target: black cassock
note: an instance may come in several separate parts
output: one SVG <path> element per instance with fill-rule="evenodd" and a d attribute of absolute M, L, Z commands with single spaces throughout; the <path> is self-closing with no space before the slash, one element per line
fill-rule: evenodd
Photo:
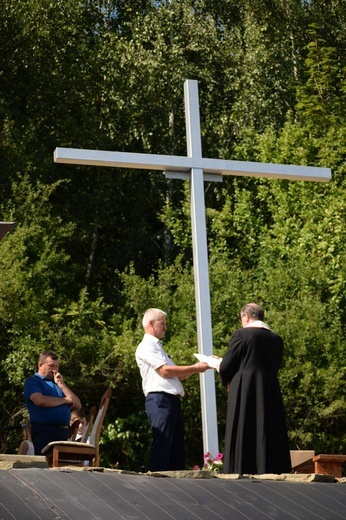
<path fill-rule="evenodd" d="M 255 474 L 274 473 L 278 474 L 291 472 L 291 466 L 287 432 L 281 392 L 277 376 L 283 355 L 283 342 L 280 336 L 267 329 L 250 326 L 236 330 L 231 339 L 228 350 L 223 357 L 220 367 L 220 373 L 221 381 L 225 386 L 229 385 L 224 461 L 224 473 Z"/>

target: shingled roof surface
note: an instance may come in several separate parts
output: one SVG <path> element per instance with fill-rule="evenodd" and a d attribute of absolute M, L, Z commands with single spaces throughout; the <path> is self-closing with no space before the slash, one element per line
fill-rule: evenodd
<path fill-rule="evenodd" d="M 172 478 L 156 477 L 147 475 L 112 472 L 56 470 L 36 468 L 0 470 L 0 520 L 7 520 L 73 520 L 145 519 L 156 520 L 218 520 L 222 519 L 241 520 L 346 520 L 346 484 L 322 482 L 298 482 L 269 480 L 241 479 L 236 480 L 216 478 L 206 479 Z"/>

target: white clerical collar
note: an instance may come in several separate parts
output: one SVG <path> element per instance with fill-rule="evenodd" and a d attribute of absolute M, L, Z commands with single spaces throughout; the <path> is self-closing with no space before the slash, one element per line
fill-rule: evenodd
<path fill-rule="evenodd" d="M 245 325 L 244 328 L 253 327 L 262 328 L 270 330 L 270 328 L 267 324 L 260 320 L 255 320 L 257 321 L 253 321 Z"/>

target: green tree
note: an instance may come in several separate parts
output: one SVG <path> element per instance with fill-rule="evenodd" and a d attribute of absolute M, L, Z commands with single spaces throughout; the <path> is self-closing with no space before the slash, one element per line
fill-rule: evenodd
<path fill-rule="evenodd" d="M 97 403 L 107 385 L 114 391 L 106 421 L 103 440 L 104 464 L 139 469 L 147 464 L 150 435 L 134 353 L 142 334 L 140 319 L 147 306 L 159 306 L 168 311 L 170 327 L 165 345 L 176 362 L 191 362 L 196 345 L 189 183 L 181 181 L 167 182 L 160 173 L 80 167 L 52 163 L 52 153 L 56 146 L 186 155 L 183 82 L 189 78 L 199 80 L 203 156 L 333 167 L 333 182 L 327 185 L 229 177 L 221 184 L 205 184 L 214 342 L 215 352 L 222 356 L 233 330 L 237 329 L 239 308 L 249 299 L 264 304 L 270 325 L 284 337 L 287 357 L 281 374 L 292 446 L 337 452 L 345 449 L 344 353 L 343 349 L 345 314 L 345 126 L 345 8 L 343 0 L 286 1 L 180 0 L 157 2 L 146 0 L 78 1 L 0 0 L 0 152 L 1 174 L 0 197 L 1 219 L 16 219 L 19 225 L 0 244 L 1 387 L 4 397 L 3 423 L 22 418 L 22 381 L 35 367 L 38 352 L 49 345 L 59 352 L 64 373 L 87 407 Z M 202 449 L 198 377 L 186 380 L 187 447 L 191 466 L 201 461 Z M 226 395 L 216 382 L 221 447 L 224 430 Z M 6 451 L 18 445 L 7 438 Z"/>

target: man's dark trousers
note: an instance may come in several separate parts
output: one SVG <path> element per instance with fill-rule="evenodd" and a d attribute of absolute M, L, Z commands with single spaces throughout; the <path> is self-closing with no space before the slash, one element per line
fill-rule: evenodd
<path fill-rule="evenodd" d="M 147 395 L 145 402 L 146 411 L 152 427 L 153 439 L 150 467 L 150 471 L 185 470 L 184 428 L 181 407 L 181 400 L 179 396 L 175 396 L 164 392 L 152 392 Z"/>

